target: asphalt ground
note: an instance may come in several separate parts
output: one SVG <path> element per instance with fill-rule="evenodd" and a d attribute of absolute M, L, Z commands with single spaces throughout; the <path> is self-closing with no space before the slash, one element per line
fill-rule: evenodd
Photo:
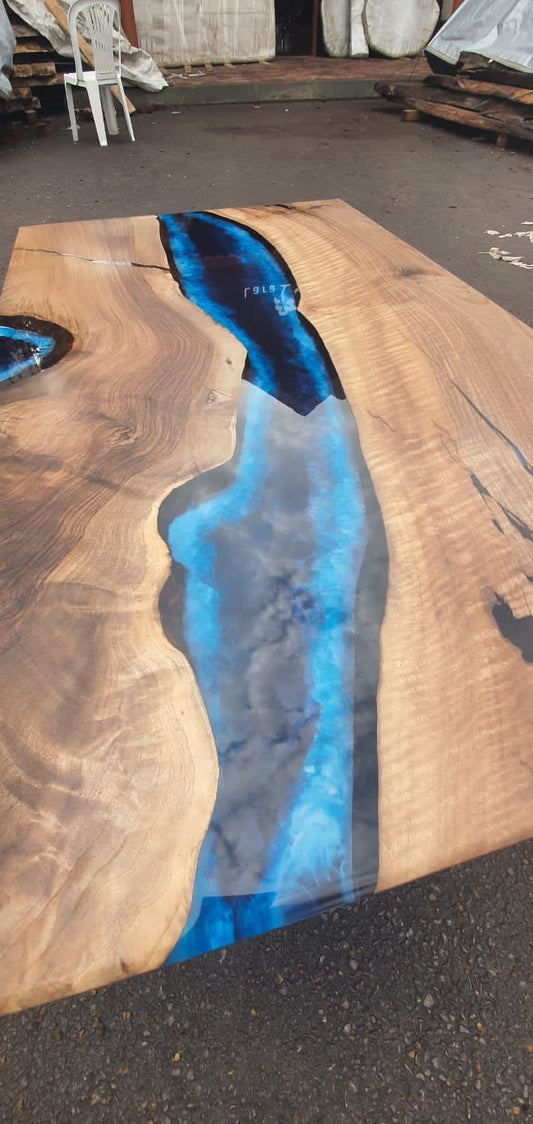
<path fill-rule="evenodd" d="M 63 1124 L 76 1119 L 86 1124 L 245 1124 L 291 1124 L 359 1122 L 366 1124 L 455 1124 L 528 1119 L 533 1039 L 530 1004 L 532 847 L 523 844 L 327 915 L 202 958 L 0 1020 L 0 1121 Z M 84 124 L 76 149 L 61 116 L 51 137 L 19 139 L 0 146 L 0 268 L 4 274 L 18 226 L 36 223 L 341 196 L 529 323 L 533 321 L 533 272 L 492 258 L 487 252 L 495 244 L 533 263 L 533 246 L 515 234 L 533 221 L 532 156 L 524 149 L 497 151 L 492 140 L 425 123 L 405 124 L 381 101 L 190 107 L 136 116 L 136 145 L 122 136 L 100 150 L 91 123 Z M 513 233 L 506 241 L 485 232 Z"/>

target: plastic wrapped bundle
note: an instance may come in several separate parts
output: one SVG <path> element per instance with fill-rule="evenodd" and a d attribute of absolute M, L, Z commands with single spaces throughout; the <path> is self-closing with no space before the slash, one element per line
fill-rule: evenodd
<path fill-rule="evenodd" d="M 12 95 L 12 89 L 9 77 L 12 71 L 13 63 L 13 54 L 15 46 L 15 37 L 2 0 L 0 0 L 0 97 L 9 100 Z"/>

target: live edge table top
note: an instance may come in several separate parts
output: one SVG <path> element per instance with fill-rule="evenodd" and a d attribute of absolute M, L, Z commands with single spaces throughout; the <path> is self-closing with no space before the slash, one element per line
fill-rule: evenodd
<path fill-rule="evenodd" d="M 341 201 L 43 226 L 20 229 L 0 304 L 1 559 L 0 934 L 0 1010 L 13 1011 L 215 948 L 520 840 L 532 828 L 533 630 L 533 334 L 526 326 Z"/>

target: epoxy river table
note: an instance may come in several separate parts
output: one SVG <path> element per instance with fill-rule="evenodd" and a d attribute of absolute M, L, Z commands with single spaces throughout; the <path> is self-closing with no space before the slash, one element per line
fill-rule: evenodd
<path fill-rule="evenodd" d="M 11 1012 L 230 943 L 523 839 L 532 829 L 533 624 L 533 334 L 526 326 L 340 201 L 21 228 L 0 305 L 0 402 L 2 457 L 0 857 L 0 1009 Z"/>

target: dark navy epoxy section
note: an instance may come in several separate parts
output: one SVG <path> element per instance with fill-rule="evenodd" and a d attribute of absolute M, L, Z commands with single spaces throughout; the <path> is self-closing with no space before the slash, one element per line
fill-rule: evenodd
<path fill-rule="evenodd" d="M 380 513 L 360 450 L 355 423 L 330 360 L 316 331 L 297 310 L 299 295 L 293 278 L 275 250 L 250 229 L 211 214 L 163 216 L 161 230 L 170 265 L 185 295 L 243 342 L 248 356 L 238 404 L 236 452 L 228 463 L 190 481 L 167 498 L 160 512 L 160 531 L 169 543 L 174 566 L 160 603 L 165 632 L 191 660 L 210 719 L 220 761 L 219 787 L 213 817 L 201 851 L 188 923 L 169 960 L 178 960 L 272 928 L 350 900 L 374 886 L 377 874 L 377 786 L 375 701 L 378 673 L 378 639 L 386 588 L 387 557 Z"/>
<path fill-rule="evenodd" d="M 27 316 L 5 316 L 0 318 L 0 384 L 26 374 L 34 374 L 58 361 L 72 347 L 73 338 L 67 330 L 50 322 Z"/>

